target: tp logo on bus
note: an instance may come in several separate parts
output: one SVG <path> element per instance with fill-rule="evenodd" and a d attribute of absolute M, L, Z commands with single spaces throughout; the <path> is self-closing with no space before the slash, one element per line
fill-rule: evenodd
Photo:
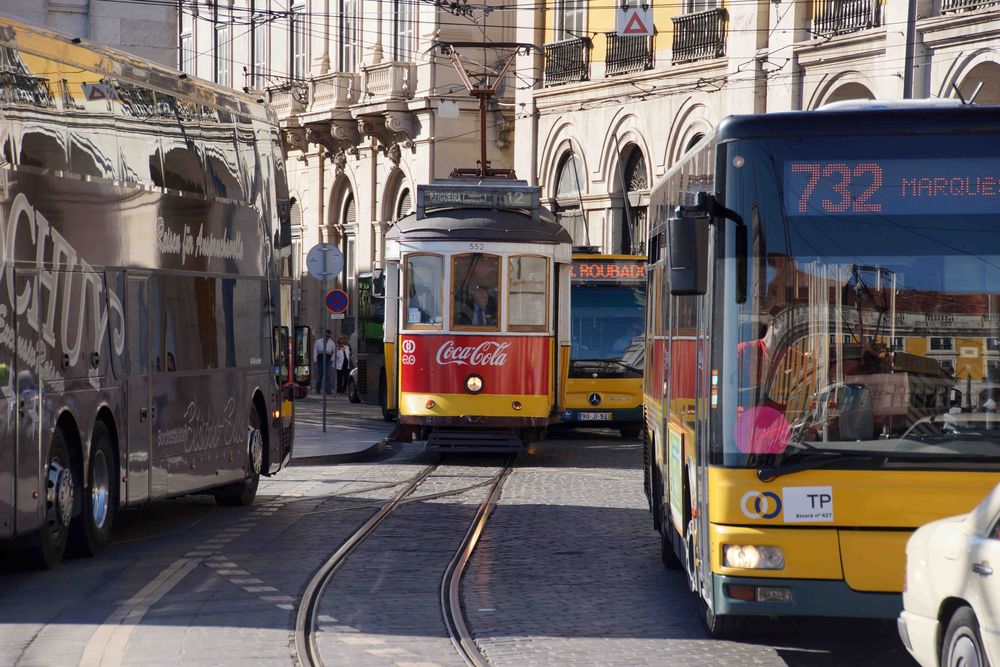
<path fill-rule="evenodd" d="M 782 502 L 780 496 L 773 492 L 767 491 L 768 492 L 749 491 L 743 495 L 740 505 L 741 510 L 746 517 L 752 519 L 772 519 L 776 517 L 781 513 L 782 507 Z"/>

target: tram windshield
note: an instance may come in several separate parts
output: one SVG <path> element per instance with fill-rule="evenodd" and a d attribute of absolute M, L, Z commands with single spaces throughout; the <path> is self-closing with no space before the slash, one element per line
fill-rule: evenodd
<path fill-rule="evenodd" d="M 575 283 L 571 289 L 572 333 L 569 376 L 576 378 L 629 378 L 642 377 L 644 362 L 644 324 L 646 300 L 644 283 Z"/>
<path fill-rule="evenodd" d="M 773 466 L 826 465 L 833 456 L 848 466 L 869 467 L 904 465 L 954 467 L 1000 465 L 1000 417 L 991 387 L 1000 380 L 1000 245 L 995 208 L 1000 191 L 1000 161 L 991 150 L 996 141 L 953 136 L 919 137 L 776 139 L 735 142 L 728 147 L 727 205 L 741 215 L 748 226 L 749 248 L 746 303 L 735 305 L 735 234 L 729 234 L 723 302 L 724 336 L 714 336 L 721 400 L 717 461 L 729 465 Z"/>
<path fill-rule="evenodd" d="M 500 321 L 499 306 L 499 286 L 500 258 L 495 255 L 475 253 L 471 254 L 456 255 L 452 259 L 453 304 L 452 311 L 452 325 L 461 328 L 471 328 L 485 330 L 498 330 Z"/>

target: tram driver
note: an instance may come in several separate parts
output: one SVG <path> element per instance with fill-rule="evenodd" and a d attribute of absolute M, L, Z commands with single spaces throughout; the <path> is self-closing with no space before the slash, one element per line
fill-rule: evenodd
<path fill-rule="evenodd" d="M 465 326 L 497 326 L 497 303 L 495 298 L 491 297 L 488 290 L 484 287 L 478 287 L 473 291 L 471 299 L 462 305 L 458 318 L 458 324 Z"/>

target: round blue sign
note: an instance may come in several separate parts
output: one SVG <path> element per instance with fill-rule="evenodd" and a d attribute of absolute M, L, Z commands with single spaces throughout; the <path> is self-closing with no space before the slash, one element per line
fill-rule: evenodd
<path fill-rule="evenodd" d="M 326 297 L 326 307 L 334 314 L 344 313 L 348 307 L 348 296 L 346 292 L 342 290 L 331 290 Z"/>

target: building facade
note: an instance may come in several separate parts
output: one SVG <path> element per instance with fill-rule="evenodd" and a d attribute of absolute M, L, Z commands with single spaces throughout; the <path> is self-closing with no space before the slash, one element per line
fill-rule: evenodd
<path fill-rule="evenodd" d="M 176 44 L 177 6 L 169 2 L 122 2 L 118 0 L 0 0 L 0 13 L 77 37 L 127 52 L 166 66 L 176 66 Z"/>
<path fill-rule="evenodd" d="M 521 77 L 531 77 L 534 85 L 516 94 L 516 166 L 519 173 L 537 182 L 578 245 L 598 245 L 607 252 L 644 252 L 649 187 L 695 142 L 727 115 L 809 109 L 840 100 L 972 96 L 978 87 L 977 103 L 1000 104 L 1000 2 L 963 0 L 759 0 L 752 2 L 689 0 L 652 5 L 656 34 L 652 37 L 615 35 L 615 4 L 578 0 L 545 0 L 546 12 L 520 11 L 519 39 L 545 45 L 519 61 Z"/>
<path fill-rule="evenodd" d="M 300 277 L 292 307 L 299 323 L 354 336 L 358 327 L 359 282 L 382 262 L 385 230 L 393 221 L 415 209 L 415 185 L 448 176 L 456 168 L 475 168 L 480 150 L 479 107 L 441 43 L 488 42 L 492 48 L 457 47 L 453 49 L 477 85 L 476 73 L 496 68 L 511 50 L 498 45 L 513 41 L 515 13 L 495 4 L 435 3 L 409 0 L 222 0 L 217 3 L 182 0 L 176 63 L 186 72 L 232 86 L 258 91 L 278 113 L 286 144 L 293 233 L 292 274 Z M 493 168 L 513 168 L 513 72 L 498 83 L 497 97 L 488 104 L 486 123 L 487 155 Z M 319 242 L 338 244 L 347 262 L 342 277 L 322 284 L 304 273 L 307 250 Z M 332 287 L 348 291 L 350 304 L 346 319 L 330 319 L 322 297 Z"/>

